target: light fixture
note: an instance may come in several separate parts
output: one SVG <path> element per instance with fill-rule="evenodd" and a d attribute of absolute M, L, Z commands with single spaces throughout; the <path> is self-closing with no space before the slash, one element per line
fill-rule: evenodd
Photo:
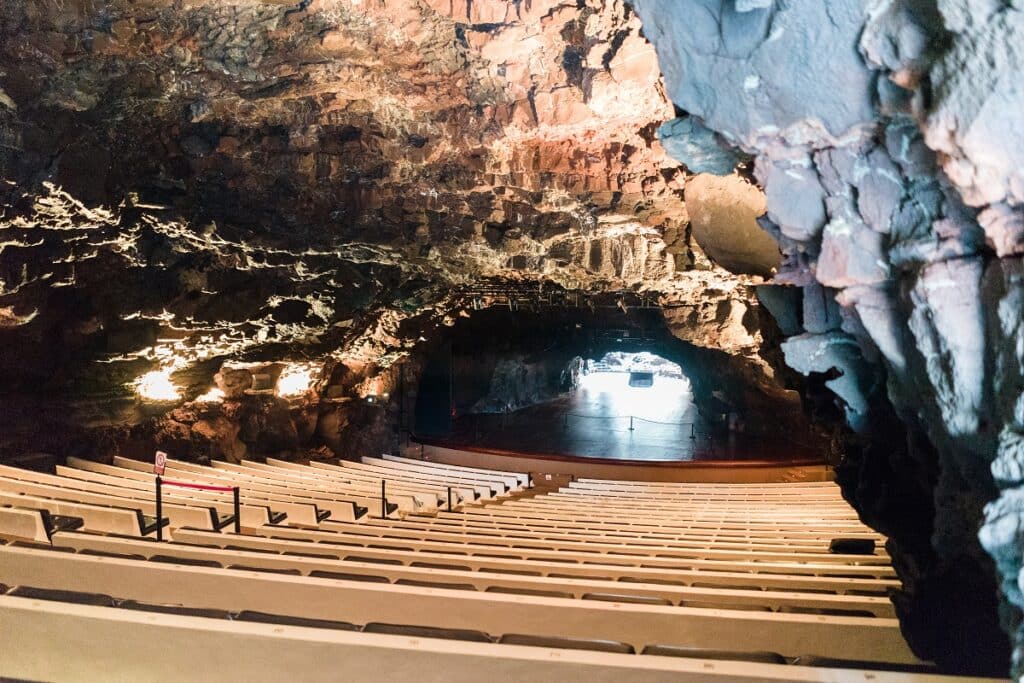
<path fill-rule="evenodd" d="M 313 383 L 313 365 L 308 363 L 302 364 L 295 363 L 286 365 L 278 379 L 276 387 L 277 396 L 288 398 L 301 396 L 310 390 Z"/>
<path fill-rule="evenodd" d="M 181 398 L 180 389 L 169 379 L 174 368 L 164 368 L 146 373 L 135 380 L 133 385 L 138 395 L 145 400 L 154 401 L 176 401 Z"/>

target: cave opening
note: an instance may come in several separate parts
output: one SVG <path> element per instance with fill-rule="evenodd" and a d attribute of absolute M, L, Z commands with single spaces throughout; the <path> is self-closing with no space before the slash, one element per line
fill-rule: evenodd
<path fill-rule="evenodd" d="M 425 351 L 418 386 L 412 389 L 408 430 L 415 435 L 454 445 L 621 460 L 799 460 L 820 458 L 820 445 L 796 394 L 758 381 L 751 364 L 681 340 L 668 326 L 664 311 L 657 307 L 608 306 L 515 308 L 496 306 L 470 312 Z"/>

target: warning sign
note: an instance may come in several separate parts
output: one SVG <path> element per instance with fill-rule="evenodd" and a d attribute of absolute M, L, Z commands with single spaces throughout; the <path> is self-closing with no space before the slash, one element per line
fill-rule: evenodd
<path fill-rule="evenodd" d="M 167 457 L 166 453 L 162 451 L 156 451 L 155 455 L 153 472 L 157 475 L 162 475 L 164 474 Z"/>

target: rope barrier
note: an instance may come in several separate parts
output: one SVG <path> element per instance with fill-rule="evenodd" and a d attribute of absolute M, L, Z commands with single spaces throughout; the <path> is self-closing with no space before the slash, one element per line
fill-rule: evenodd
<path fill-rule="evenodd" d="M 621 419 L 627 419 L 656 424 L 675 426 L 684 426 L 697 424 L 693 421 L 687 422 L 671 422 L 654 420 L 631 415 L 588 415 L 573 413 L 562 413 L 566 417 L 576 417 L 590 419 L 610 420 Z"/>

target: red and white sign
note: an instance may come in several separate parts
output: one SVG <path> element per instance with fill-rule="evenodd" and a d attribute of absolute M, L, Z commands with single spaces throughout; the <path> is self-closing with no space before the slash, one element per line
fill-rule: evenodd
<path fill-rule="evenodd" d="M 167 457 L 166 453 L 162 451 L 156 451 L 155 455 L 153 472 L 157 475 L 162 475 L 164 474 Z"/>

